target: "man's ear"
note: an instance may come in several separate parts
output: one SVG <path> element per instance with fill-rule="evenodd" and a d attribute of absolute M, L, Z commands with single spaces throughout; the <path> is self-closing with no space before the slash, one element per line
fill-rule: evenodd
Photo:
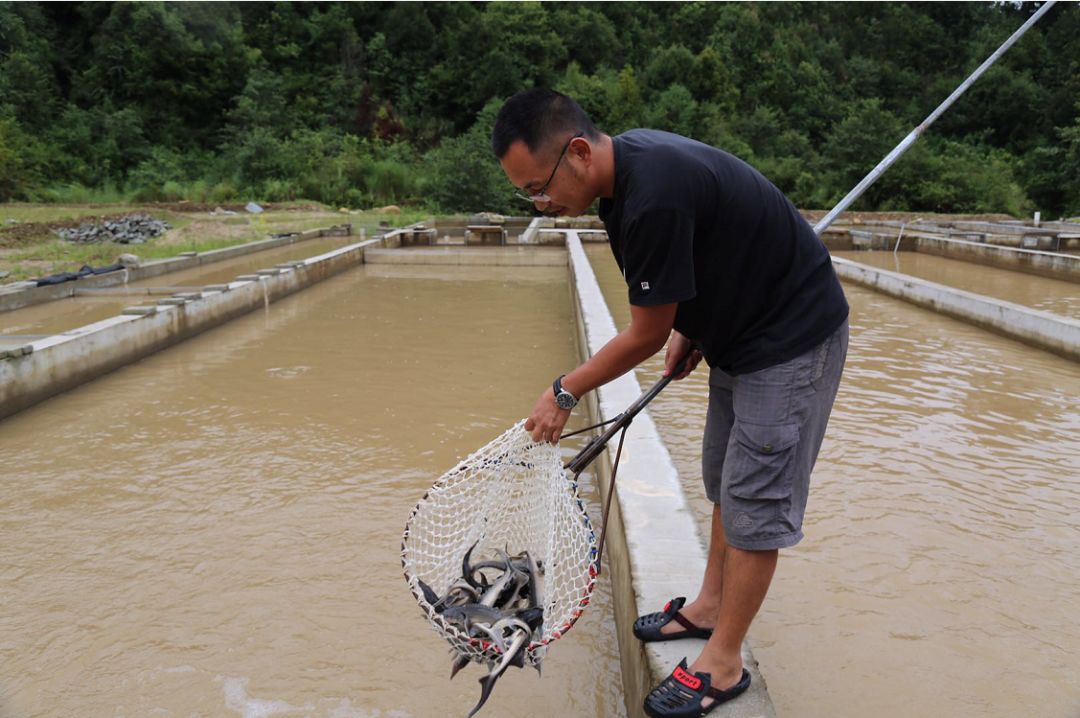
<path fill-rule="evenodd" d="M 587 166 L 591 164 L 592 156 L 592 145 L 585 137 L 580 137 L 572 140 L 568 149 L 568 153 L 571 153 Z"/>

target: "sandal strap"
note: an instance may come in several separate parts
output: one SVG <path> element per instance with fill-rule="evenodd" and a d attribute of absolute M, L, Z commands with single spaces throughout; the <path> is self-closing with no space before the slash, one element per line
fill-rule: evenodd
<path fill-rule="evenodd" d="M 674 615 L 671 618 L 689 631 L 702 631 L 705 629 L 702 629 L 696 625 L 679 612 Z"/>
<path fill-rule="evenodd" d="M 745 691 L 749 685 L 750 677 L 748 671 L 744 668 L 741 674 L 740 679 L 735 685 L 726 690 L 722 690 L 711 686 L 707 688 L 706 695 L 719 702 L 723 702 L 731 699 L 739 695 Z"/>

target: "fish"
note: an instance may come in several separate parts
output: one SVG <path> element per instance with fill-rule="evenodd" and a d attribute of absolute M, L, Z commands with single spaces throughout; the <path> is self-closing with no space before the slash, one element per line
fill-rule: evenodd
<path fill-rule="evenodd" d="M 499 603 L 505 591 L 514 584 L 519 573 L 511 567 L 506 571 L 481 595 L 479 603 L 482 605 L 493 606 Z"/>
<path fill-rule="evenodd" d="M 523 648 L 527 645 L 529 634 L 528 630 L 519 629 L 514 632 L 513 640 L 507 647 L 502 659 L 490 670 L 489 674 L 479 679 L 482 690 L 480 699 L 474 708 L 468 714 L 467 718 L 471 718 L 479 711 L 489 698 L 496 682 L 509 665 L 513 662 L 518 654 L 524 654 Z"/>
<path fill-rule="evenodd" d="M 529 622 L 536 636 L 543 636 L 544 590 L 543 572 L 539 564 L 529 553 L 525 552 L 529 565 L 529 607 L 541 610 L 539 620 L 534 626 Z M 536 662 L 535 667 L 540 673 L 540 663 Z"/>
<path fill-rule="evenodd" d="M 472 603 L 448 608 L 442 613 L 445 620 L 457 623 L 466 620 L 475 621 L 479 620 L 494 624 L 507 618 L 505 614 L 498 609 L 481 604 Z"/>
<path fill-rule="evenodd" d="M 474 581 L 472 574 L 472 568 L 470 564 L 470 557 L 473 551 L 479 542 L 478 538 L 465 553 L 462 562 L 462 577 L 475 589 L 479 589 L 482 587 L 478 583 Z"/>
<path fill-rule="evenodd" d="M 509 666 L 524 667 L 528 658 L 527 649 L 533 639 L 538 640 L 543 634 L 545 607 L 543 564 L 526 551 L 511 556 L 508 549 L 496 549 L 496 559 L 472 561 L 480 540 L 469 546 L 462 559 L 461 574 L 440 597 L 428 584 L 420 582 L 420 589 L 428 601 L 447 623 L 455 626 L 471 639 L 478 639 L 490 645 L 499 655 L 496 660 L 488 660 L 489 673 L 480 680 L 481 696 L 469 715 L 474 716 L 488 700 L 497 681 Z M 472 660 L 480 660 L 491 653 L 472 655 L 455 651 L 451 666 L 451 680 Z M 540 672 L 540 661 L 535 659 L 534 666 Z"/>
<path fill-rule="evenodd" d="M 439 603 L 441 599 L 433 589 L 422 580 L 418 580 L 419 586 L 423 594 L 425 599 L 430 605 L 434 606 Z"/>

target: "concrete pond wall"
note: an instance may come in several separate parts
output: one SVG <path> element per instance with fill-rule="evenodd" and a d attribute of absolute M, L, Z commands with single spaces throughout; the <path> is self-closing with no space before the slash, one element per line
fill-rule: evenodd
<path fill-rule="evenodd" d="M 922 228 L 919 224 L 888 223 L 857 227 L 848 225 L 834 226 L 826 230 L 823 240 L 830 250 L 912 251 L 1065 281 L 1080 283 L 1080 255 L 1057 251 L 1056 246 L 1062 244 L 1059 238 L 1070 235 L 1061 232 L 1030 236 L 1044 241 L 1030 243 L 1032 247 L 1018 246 L 1023 237 L 1019 234 L 1014 235 L 1015 243 L 992 242 L 983 234 L 950 228 L 935 232 Z M 962 227 L 968 226 L 963 223 L 956 223 Z"/>
<path fill-rule="evenodd" d="M 125 283 L 148 279 L 169 273 L 211 264 L 229 259 L 320 237 L 351 236 L 351 225 L 346 224 L 322 229 L 315 229 L 279 237 L 275 237 L 204 252 L 189 252 L 176 257 L 147 261 L 139 266 L 98 275 L 92 275 L 60 284 L 37 287 L 33 281 L 17 282 L 0 287 L 0 313 L 72 296 L 80 289 L 114 287 Z"/>
<path fill-rule="evenodd" d="M 1076 361 L 1080 361 L 1080 322 L 1067 317 L 1037 310 L 894 272 L 867 266 L 843 258 L 833 257 L 833 264 L 840 277 L 883 293 L 973 324 Z"/>

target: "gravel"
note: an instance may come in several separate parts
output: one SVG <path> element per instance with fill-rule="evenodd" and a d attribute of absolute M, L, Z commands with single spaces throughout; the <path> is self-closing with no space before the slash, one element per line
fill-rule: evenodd
<path fill-rule="evenodd" d="M 165 222 L 144 214 L 145 215 L 130 215 L 121 218 L 83 224 L 76 228 L 60 229 L 54 230 L 56 234 L 66 241 L 78 243 L 96 243 L 108 241 L 124 244 L 140 244 L 165 232 L 170 226 Z"/>

